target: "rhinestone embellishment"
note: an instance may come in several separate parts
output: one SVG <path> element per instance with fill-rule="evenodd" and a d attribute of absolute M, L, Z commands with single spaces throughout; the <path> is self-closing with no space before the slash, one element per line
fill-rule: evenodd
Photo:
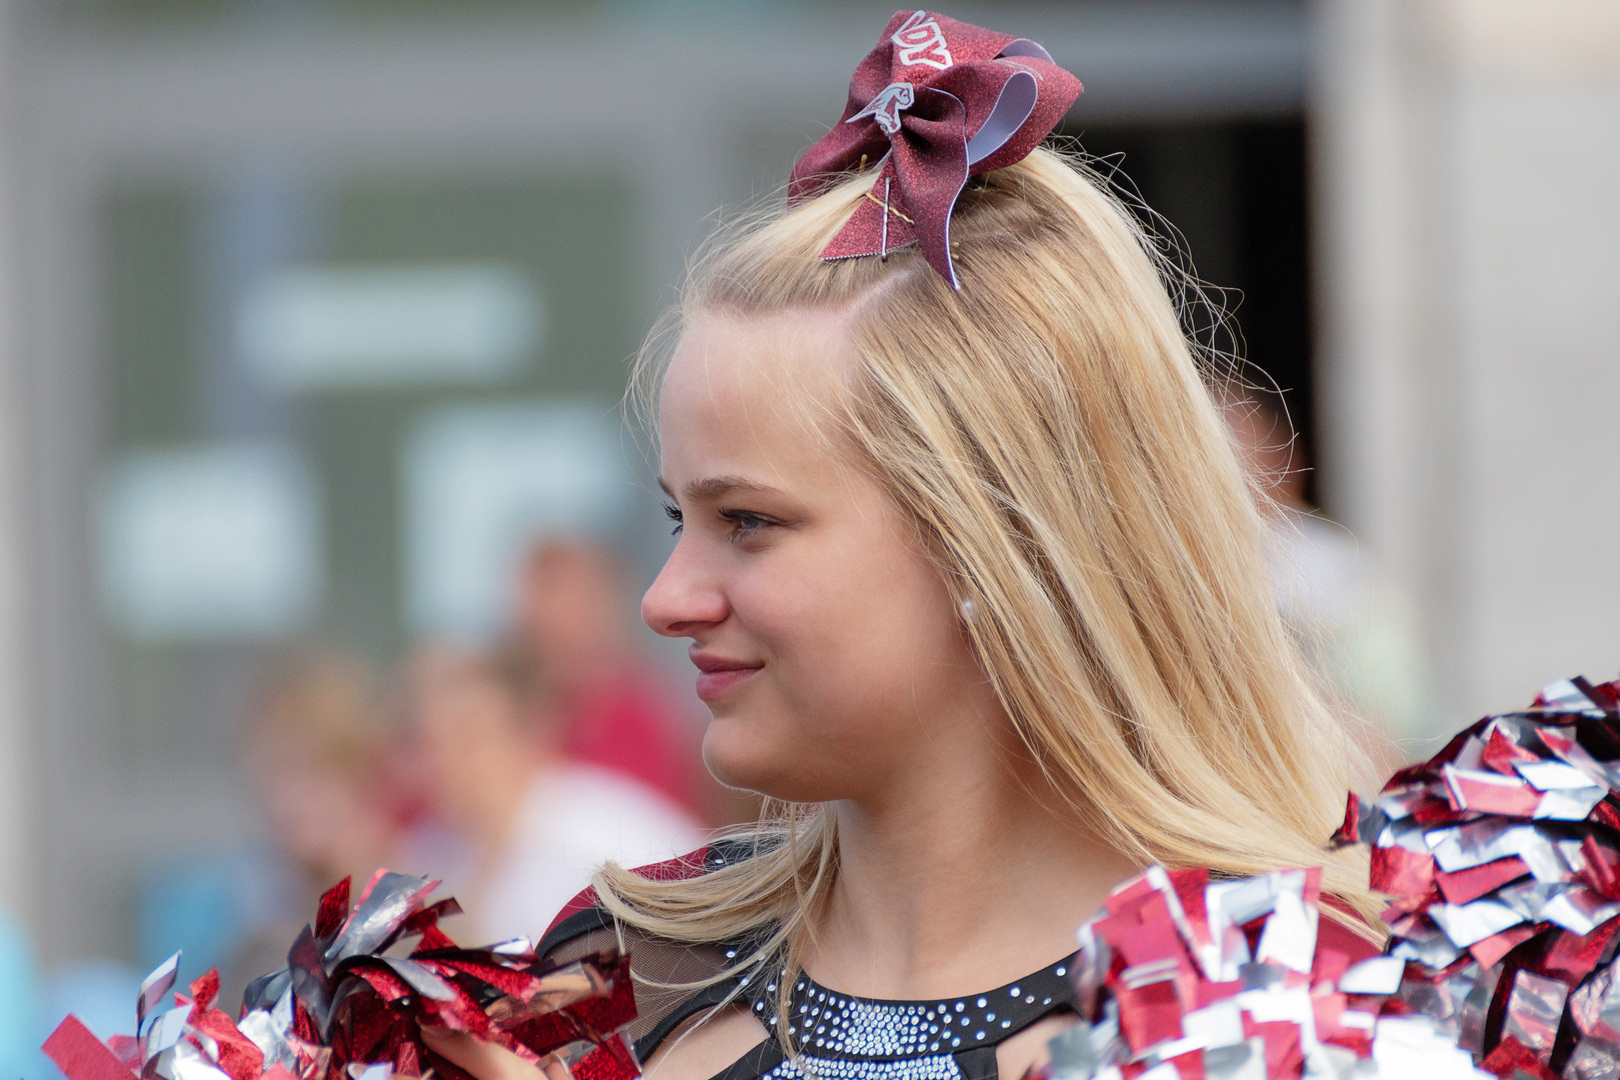
<path fill-rule="evenodd" d="M 840 1080 L 962 1080 L 954 1053 L 995 1044 L 1006 1035 L 1072 999 L 1065 985 L 1066 964 L 1052 966 L 1008 988 L 963 998 L 912 1002 L 863 999 L 829 990 L 801 975 L 794 983 L 788 1001 L 788 1038 L 801 1047 L 803 1070 L 789 1058 L 766 1072 L 761 1080 L 807 1080 L 811 1076 Z M 780 969 L 753 974 L 740 981 L 755 1015 L 766 1026 L 777 1025 L 777 993 L 787 974 Z"/>

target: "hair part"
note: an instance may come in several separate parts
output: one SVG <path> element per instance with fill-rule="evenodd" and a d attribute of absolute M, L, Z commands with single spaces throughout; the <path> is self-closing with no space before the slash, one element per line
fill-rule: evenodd
<path fill-rule="evenodd" d="M 822 261 L 820 253 L 867 192 L 872 174 L 853 175 L 818 196 L 723 231 L 696 264 L 680 306 L 663 319 L 640 356 L 631 393 L 650 416 L 667 354 L 682 330 L 700 317 L 755 318 L 793 309 L 841 313 L 855 360 L 845 393 L 824 407 L 837 435 L 897 504 L 957 601 L 971 599 L 977 614 L 966 626 L 979 660 L 1029 753 L 1078 819 L 1134 859 L 1240 876 L 1289 867 L 1323 865 L 1323 890 L 1348 908 L 1328 912 L 1364 933 L 1380 905 L 1368 890 L 1364 855 L 1323 850 L 1365 759 L 1344 726 L 1324 704 L 1273 603 L 1264 557 L 1264 525 L 1177 308 L 1189 290 L 1109 184 L 1076 158 L 1042 147 L 1014 166 L 987 174 L 963 192 L 952 220 L 952 250 L 963 288 L 955 292 L 912 246 L 879 258 Z M 623 925 L 679 942 L 756 939 L 755 963 L 787 954 L 790 975 L 838 876 L 835 818 L 825 806 L 768 803 L 759 823 L 736 834 L 755 843 L 755 857 L 686 882 L 651 881 L 611 864 L 595 880 L 603 904 Z"/>

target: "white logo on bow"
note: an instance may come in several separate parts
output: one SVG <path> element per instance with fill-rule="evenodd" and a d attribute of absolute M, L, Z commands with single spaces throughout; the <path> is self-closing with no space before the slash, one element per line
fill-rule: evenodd
<path fill-rule="evenodd" d="M 925 10 L 917 10 L 904 23 L 891 37 L 891 41 L 899 48 L 898 58 L 902 65 L 926 64 L 941 70 L 949 69 L 954 62 L 938 22 L 929 16 Z"/>
<path fill-rule="evenodd" d="M 893 135 L 901 128 L 900 113 L 913 105 L 915 96 L 913 84 L 905 82 L 895 82 L 886 87 L 873 98 L 864 109 L 849 118 L 845 123 L 853 123 L 870 116 L 886 134 Z"/>

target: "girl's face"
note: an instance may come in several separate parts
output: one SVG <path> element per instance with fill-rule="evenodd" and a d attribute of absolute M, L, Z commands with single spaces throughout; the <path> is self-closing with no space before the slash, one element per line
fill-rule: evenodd
<path fill-rule="evenodd" d="M 679 527 L 674 551 L 643 600 L 643 618 L 660 635 L 691 638 L 698 692 L 714 716 L 704 739 L 704 761 L 721 782 L 792 801 L 861 800 L 893 789 L 893 781 L 951 741 L 946 732 L 967 701 L 985 699 L 986 687 L 946 589 L 882 489 L 843 458 L 811 421 L 847 373 L 849 358 L 836 315 L 792 312 L 757 318 L 704 317 L 682 339 L 664 381 L 660 409 L 663 484 Z"/>

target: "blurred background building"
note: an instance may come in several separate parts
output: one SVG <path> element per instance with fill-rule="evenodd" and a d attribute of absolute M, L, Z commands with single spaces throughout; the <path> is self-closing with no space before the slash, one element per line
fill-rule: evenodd
<path fill-rule="evenodd" d="M 692 779 L 697 703 L 661 682 L 663 651 L 633 635 L 634 599 L 666 551 L 644 443 L 616 410 L 630 355 L 718 210 L 770 192 L 841 108 L 849 74 L 893 6 L 859 0 L 0 0 L 0 847 L 2 988 L 35 986 L 47 1012 L 143 970 L 185 944 L 191 971 L 226 962 L 306 898 L 277 865 L 329 873 L 389 846 L 432 857 L 435 819 L 403 660 L 424 643 L 465 650 L 494 724 L 530 692 L 505 664 L 513 647 L 584 658 L 545 683 L 544 716 L 576 716 L 559 753 L 642 783 L 689 825 L 745 813 Z M 1611 0 L 1033 0 L 950 8 L 948 13 L 1038 39 L 1088 87 L 1065 127 L 1180 233 L 1197 274 L 1237 309 L 1232 327 L 1199 326 L 1218 348 L 1241 349 L 1284 422 L 1263 428 L 1259 449 L 1298 471 L 1288 498 L 1337 537 L 1315 566 L 1347 598 L 1373 580 L 1394 616 L 1371 616 L 1339 687 L 1352 704 L 1390 655 L 1411 680 L 1397 753 L 1574 671 L 1609 678 L 1620 666 L 1620 350 L 1610 324 L 1620 305 L 1620 7 Z M 287 702 L 329 717 L 326 758 L 363 762 L 385 783 L 270 769 L 256 732 L 297 729 Z M 292 846 L 282 809 L 360 801 L 364 828 L 340 844 Z M 569 602 L 616 612 L 578 643 L 545 637 Z M 667 753 L 616 758 L 630 731 L 668 739 Z"/>

